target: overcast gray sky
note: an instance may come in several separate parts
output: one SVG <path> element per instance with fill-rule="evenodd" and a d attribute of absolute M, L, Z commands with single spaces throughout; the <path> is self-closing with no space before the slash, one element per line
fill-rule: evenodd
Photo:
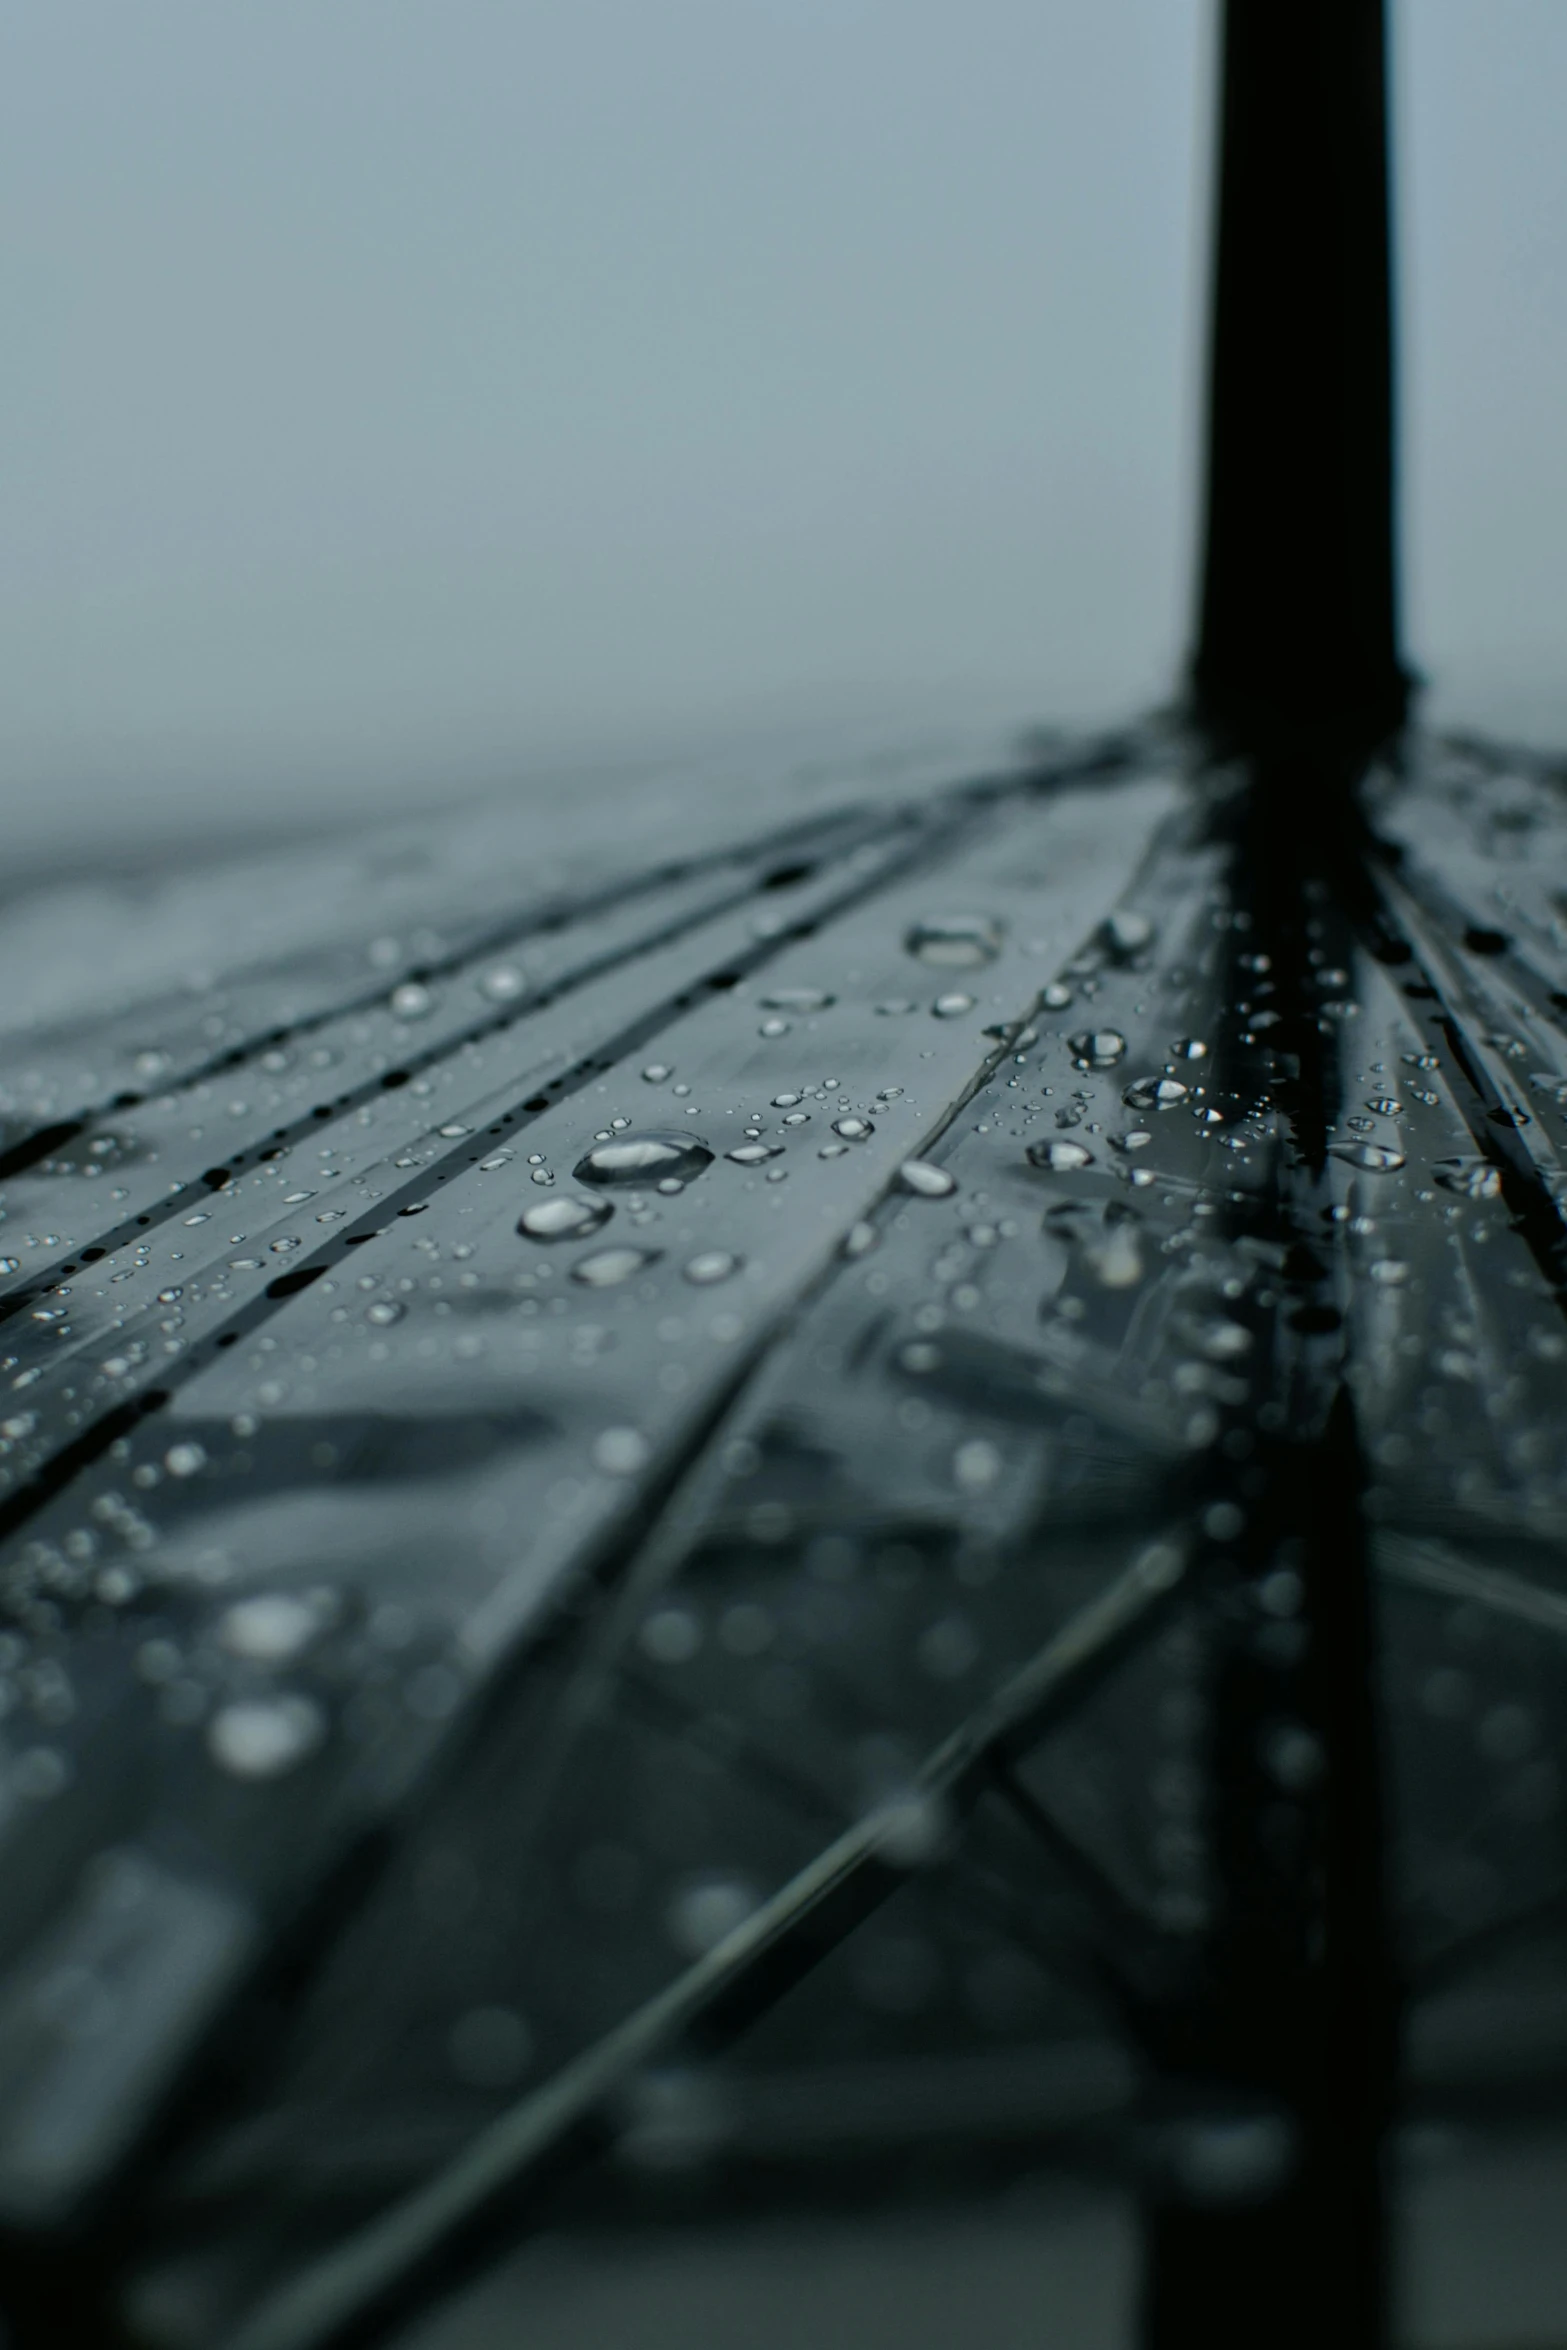
<path fill-rule="evenodd" d="M 0 812 L 11 840 L 160 829 L 190 807 L 248 826 L 377 794 L 401 805 L 526 773 L 531 764 L 778 724 L 986 709 L 1078 721 L 1135 709 L 1171 684 L 1184 642 L 1205 253 L 1207 0 L 142 0 L 57 0 L 13 13 L 0 88 L 5 347 L 0 529 Z M 1564 447 L 1567 11 L 1561 0 L 1406 0 L 1399 20 L 1412 638 L 1449 708 L 1567 738 L 1567 451 Z"/>

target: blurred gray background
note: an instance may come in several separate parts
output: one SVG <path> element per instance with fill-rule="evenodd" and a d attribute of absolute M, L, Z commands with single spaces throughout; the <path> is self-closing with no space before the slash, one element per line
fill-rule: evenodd
<path fill-rule="evenodd" d="M 0 818 L 12 867 L 270 837 L 372 805 L 408 809 L 559 773 L 808 730 L 1120 716 L 1168 691 L 1184 645 L 1201 369 L 1211 15 L 1206 0 L 379 0 L 58 0 L 11 14 L 0 86 L 5 402 L 0 498 Z M 1410 638 L 1440 714 L 1567 742 L 1567 444 L 1566 149 L 1567 11 L 1560 0 L 1404 0 L 1397 12 Z"/>

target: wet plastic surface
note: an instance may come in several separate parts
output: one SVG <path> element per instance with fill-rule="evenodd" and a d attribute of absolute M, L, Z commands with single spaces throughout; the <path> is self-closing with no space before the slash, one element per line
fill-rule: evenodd
<path fill-rule="evenodd" d="M 575 900 L 491 828 L 417 959 L 335 943 L 280 964 L 7 1043 L 0 1424 L 7 1905 L 0 1928 L 0 2215 L 47 2304 L 52 2244 L 90 2273 L 99 2316 L 146 2343 L 296 2350 L 405 2318 L 467 2258 L 520 2230 L 999 2191 L 1042 2173 L 1141 2200 L 1157 2261 L 1307 2205 L 1328 2165 L 1379 2161 L 1395 2119 L 1438 2149 L 1558 2108 L 1567 2085 L 1563 2015 L 1564 1235 L 1567 961 L 1561 784 L 1541 767 L 1433 744 L 1372 795 L 1380 838 L 1354 891 L 1260 881 L 1225 779 L 1154 734 L 972 787 L 867 794 L 649 872 L 604 852 Z"/>

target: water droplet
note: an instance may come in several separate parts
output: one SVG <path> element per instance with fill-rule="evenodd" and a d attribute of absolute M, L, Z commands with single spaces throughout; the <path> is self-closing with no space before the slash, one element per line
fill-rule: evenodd
<path fill-rule="evenodd" d="M 601 1432 L 593 1444 L 593 1463 L 603 1473 L 615 1476 L 629 1476 L 637 1474 L 647 1463 L 651 1456 L 651 1447 L 647 1439 L 639 1430 L 629 1427 L 612 1427 Z"/>
<path fill-rule="evenodd" d="M 842 1252 L 845 1257 L 855 1258 L 870 1252 L 877 1244 L 878 1235 L 876 1225 L 866 1220 L 858 1220 L 849 1229 L 842 1244 Z"/>
<path fill-rule="evenodd" d="M 268 1780 L 285 1775 L 304 1761 L 321 1745 L 326 1733 L 326 1719 L 319 1705 L 304 1695 L 292 1694 L 272 1698 L 240 1701 L 222 1707 L 209 1724 L 206 1741 L 215 1763 L 235 1777 L 252 1780 Z"/>
<path fill-rule="evenodd" d="M 928 965 L 951 969 L 972 969 L 994 960 L 1003 944 L 1003 926 L 992 917 L 976 914 L 953 914 L 928 917 L 914 924 L 904 936 L 907 951 Z"/>
<path fill-rule="evenodd" d="M 1371 1278 L 1382 1286 L 1400 1286 L 1407 1282 L 1409 1275 L 1408 1263 L 1393 1259 L 1383 1259 L 1372 1263 L 1369 1269 Z"/>
<path fill-rule="evenodd" d="M 1441 1066 L 1439 1056 L 1429 1053 L 1407 1053 L 1401 1056 L 1404 1065 L 1420 1070 L 1429 1071 L 1437 1070 Z"/>
<path fill-rule="evenodd" d="M 579 1180 L 605 1185 L 630 1185 L 674 1179 L 684 1183 L 696 1177 L 712 1160 L 713 1152 L 693 1136 L 685 1134 L 648 1132 L 626 1135 L 596 1146 L 578 1162 L 573 1172 Z"/>
<path fill-rule="evenodd" d="M 541 1201 L 525 1210 L 519 1219 L 517 1229 L 523 1236 L 542 1241 L 553 1241 L 578 1238 L 604 1224 L 614 1212 L 608 1201 L 569 1195 L 560 1195 L 547 1201 Z"/>
<path fill-rule="evenodd" d="M 1168 1111 L 1189 1098 L 1190 1090 L 1186 1084 L 1176 1079 L 1162 1076 L 1144 1078 L 1136 1081 L 1124 1090 L 1122 1098 L 1127 1106 L 1140 1110 Z"/>
<path fill-rule="evenodd" d="M 950 1196 L 958 1189 L 956 1179 L 945 1169 L 918 1159 L 909 1159 L 898 1168 L 898 1182 L 902 1189 L 918 1197 L 932 1199 Z"/>
<path fill-rule="evenodd" d="M 1154 1138 L 1147 1129 L 1135 1128 L 1121 1135 L 1110 1138 L 1112 1148 L 1124 1154 L 1134 1154 L 1148 1147 Z"/>
<path fill-rule="evenodd" d="M 1074 989 L 1065 981 L 1058 980 L 1050 983 L 1043 990 L 1041 1000 L 1046 1009 L 1059 1010 L 1067 1008 L 1074 999 Z"/>
<path fill-rule="evenodd" d="M 283 1593 L 253 1595 L 230 1606 L 219 1621 L 218 1639 L 232 1653 L 257 1662 L 276 1663 L 287 1661 L 302 1651 L 322 1631 L 322 1612 L 301 1597 Z"/>
<path fill-rule="evenodd" d="M 1444 1190 L 1472 1199 L 1493 1198 L 1501 1195 L 1501 1172 L 1488 1161 L 1480 1158 L 1450 1158 L 1435 1162 L 1432 1169 L 1433 1180 Z"/>
<path fill-rule="evenodd" d="M 982 1491 L 993 1485 L 1002 1473 L 1003 1461 L 999 1449 L 987 1439 L 978 1438 L 966 1441 L 957 1447 L 952 1464 L 954 1477 L 959 1486 L 969 1491 Z"/>
<path fill-rule="evenodd" d="M 10 1274 L 20 1269 L 20 1260 L 16 1257 L 11 1255 L 0 1256 L 0 1274 Z"/>
<path fill-rule="evenodd" d="M 447 2054 L 454 2074 L 471 2087 L 492 2092 L 507 2089 L 524 2077 L 533 2054 L 533 2039 L 524 2018 L 505 2006 L 482 2006 L 469 2009 L 453 2023 L 447 2039 Z"/>
<path fill-rule="evenodd" d="M 1058 1173 L 1079 1171 L 1093 1164 L 1093 1154 L 1085 1145 L 1069 1139 L 1054 1139 L 1030 1145 L 1026 1154 L 1030 1164 L 1044 1171 Z"/>
<path fill-rule="evenodd" d="M 833 1122 L 833 1131 L 841 1137 L 852 1142 L 864 1141 L 874 1134 L 874 1125 L 870 1120 L 856 1116 L 850 1115 Z"/>
<path fill-rule="evenodd" d="M 686 1280 L 698 1285 L 712 1285 L 728 1279 L 739 1269 L 743 1260 L 730 1252 L 716 1249 L 702 1252 L 690 1259 L 683 1268 Z"/>
<path fill-rule="evenodd" d="M 945 1019 L 960 1017 L 975 1010 L 975 998 L 965 993 L 953 991 L 942 994 L 935 999 L 931 1007 L 934 1017 Z"/>
<path fill-rule="evenodd" d="M 640 1643 L 647 1655 L 656 1662 L 673 1665 L 688 1662 L 699 1650 L 702 1640 L 701 1621 L 690 1608 L 680 1605 L 665 1605 L 651 1613 L 640 1628 Z"/>
<path fill-rule="evenodd" d="M 400 1301 L 385 1299 L 376 1301 L 367 1308 L 365 1319 L 377 1327 L 388 1327 L 402 1320 L 406 1313 L 406 1306 Z"/>
<path fill-rule="evenodd" d="M 683 1887 L 669 1902 L 665 1915 L 666 1928 L 674 1945 L 693 1960 L 706 1955 L 747 1920 L 759 1904 L 756 1892 L 741 1879 L 714 1875 L 697 1880 Z"/>
<path fill-rule="evenodd" d="M 1069 1049 L 1080 1063 L 1096 1068 L 1108 1068 L 1117 1064 L 1127 1051 L 1127 1040 L 1121 1033 L 1112 1029 L 1098 1031 L 1080 1032 L 1068 1038 Z"/>
<path fill-rule="evenodd" d="M 1403 1106 L 1398 1100 L 1388 1097 L 1369 1099 L 1365 1107 L 1377 1114 L 1385 1116 L 1395 1116 L 1401 1113 Z"/>
<path fill-rule="evenodd" d="M 499 1002 L 512 1001 L 523 992 L 525 981 L 522 971 L 515 965 L 501 964 L 494 967 L 483 976 L 480 982 L 481 992 L 492 1000 Z"/>
<path fill-rule="evenodd" d="M 628 1246 L 618 1246 L 604 1249 L 576 1263 L 571 1269 L 571 1279 L 585 1286 L 601 1289 L 619 1285 L 656 1260 L 659 1253 Z"/>
<path fill-rule="evenodd" d="M 783 1145 L 757 1140 L 739 1145 L 725 1154 L 728 1160 L 746 1167 L 759 1165 L 772 1158 L 782 1155 Z"/>
<path fill-rule="evenodd" d="M 194 1441 L 186 1440 L 170 1446 L 164 1457 L 164 1465 L 169 1474 L 177 1478 L 188 1478 L 197 1474 L 206 1465 L 207 1455 L 203 1447 Z"/>
<path fill-rule="evenodd" d="M 759 1025 L 758 1034 L 765 1039 L 775 1039 L 789 1033 L 791 1024 L 788 1020 L 776 1015 L 768 1018 Z"/>
<path fill-rule="evenodd" d="M 433 1009 L 435 1000 L 430 990 L 419 982 L 409 981 L 394 988 L 389 999 L 389 1007 L 394 1017 L 405 1022 L 417 1021 L 429 1015 Z"/>
<path fill-rule="evenodd" d="M 817 988 L 802 986 L 779 988 L 761 996 L 758 1001 L 763 1009 L 808 1014 L 822 1010 L 832 1005 L 836 999 L 831 993 Z"/>
<path fill-rule="evenodd" d="M 1208 1056 L 1210 1046 L 1203 1040 L 1191 1036 L 1178 1041 L 1174 1047 L 1174 1057 L 1189 1060 L 1201 1060 Z"/>
<path fill-rule="evenodd" d="M 800 1095 L 796 1092 L 784 1092 L 771 1097 L 772 1105 L 783 1108 L 792 1108 L 800 1101 Z"/>
<path fill-rule="evenodd" d="M 1101 925 L 1099 934 L 1100 942 L 1108 954 L 1117 961 L 1128 960 L 1151 944 L 1156 934 L 1156 926 L 1146 914 L 1130 909 L 1120 908 L 1112 912 Z"/>
<path fill-rule="evenodd" d="M 1216 1317 L 1196 1325 L 1193 1335 L 1198 1350 L 1211 1361 L 1224 1363 L 1238 1361 L 1250 1353 L 1253 1345 L 1252 1333 L 1242 1325 L 1223 1317 Z"/>
<path fill-rule="evenodd" d="M 1337 1143 L 1331 1146 L 1332 1154 L 1343 1162 L 1363 1172 L 1373 1173 L 1396 1172 L 1407 1164 L 1405 1153 L 1389 1146 L 1368 1142 Z"/>
<path fill-rule="evenodd" d="M 672 1065 L 655 1062 L 644 1067 L 641 1073 L 643 1080 L 651 1084 L 659 1084 L 667 1081 L 674 1074 Z"/>

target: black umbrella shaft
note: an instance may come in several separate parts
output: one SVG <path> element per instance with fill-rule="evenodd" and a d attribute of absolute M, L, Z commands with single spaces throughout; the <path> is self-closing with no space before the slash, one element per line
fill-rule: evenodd
<path fill-rule="evenodd" d="M 1227 0 L 1224 14 L 1216 262 L 1211 326 L 1206 531 L 1194 682 L 1202 715 L 1245 748 L 1293 743 L 1352 749 L 1375 740 L 1400 721 L 1409 689 L 1399 656 L 1396 602 L 1386 58 L 1383 0 Z"/>

